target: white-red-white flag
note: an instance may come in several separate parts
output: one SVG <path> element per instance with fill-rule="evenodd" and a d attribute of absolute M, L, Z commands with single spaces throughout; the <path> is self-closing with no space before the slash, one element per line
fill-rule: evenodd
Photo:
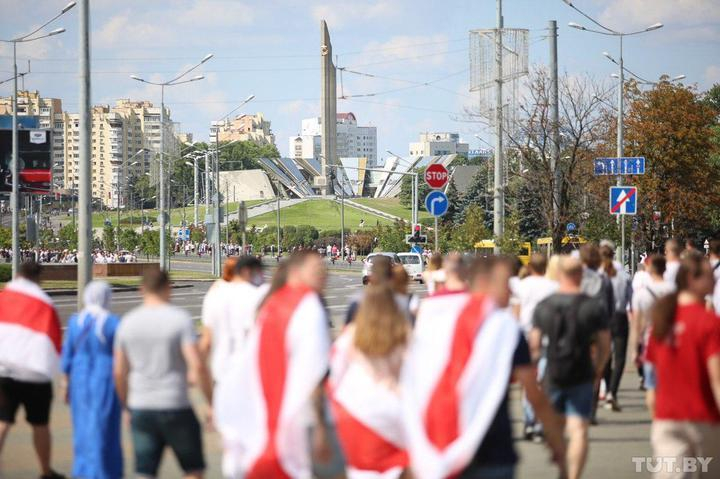
<path fill-rule="evenodd" d="M 19 278 L 8 283 L 0 293 L 0 366 L 19 379 L 46 380 L 50 381 L 59 371 L 59 355 L 61 348 L 61 329 L 58 315 L 49 296 L 35 283 L 23 278 Z"/>
<path fill-rule="evenodd" d="M 342 446 L 347 465 L 347 474 L 349 479 L 397 479 L 407 467 L 409 462 L 405 447 L 400 396 L 397 388 L 392 389 L 387 378 L 379 377 L 372 369 L 366 358 L 353 347 L 354 327 L 350 326 L 334 343 L 331 355 L 329 379 L 327 385 L 332 410 L 339 439 Z"/>
<path fill-rule="evenodd" d="M 238 357 L 216 388 L 214 402 L 216 425 L 222 436 L 224 446 L 223 473 L 228 478 L 264 479 L 311 478 L 311 465 L 308 428 L 312 420 L 311 395 L 327 373 L 330 344 L 326 314 L 318 294 L 305 287 L 285 286 L 273 294 L 262 307 L 244 353 Z"/>
<path fill-rule="evenodd" d="M 418 479 L 442 479 L 458 474 L 470 463 L 483 439 L 507 391 L 511 374 L 512 358 L 519 339 L 519 330 L 515 321 L 507 314 L 495 307 L 490 299 L 461 292 L 435 295 L 423 301 L 419 310 L 412 341 L 401 376 L 403 415 L 413 473 Z"/>

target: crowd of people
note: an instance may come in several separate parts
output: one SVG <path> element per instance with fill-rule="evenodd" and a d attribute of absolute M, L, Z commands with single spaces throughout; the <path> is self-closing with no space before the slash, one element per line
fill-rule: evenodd
<path fill-rule="evenodd" d="M 39 263 L 62 264 L 70 264 L 77 263 L 78 254 L 77 250 L 71 249 L 31 249 L 27 250 L 21 250 L 21 262 L 30 261 L 34 261 Z M 137 262 L 137 253 L 128 251 L 113 251 L 97 248 L 92 251 L 91 255 L 94 263 L 124 263 Z M 12 261 L 12 249 L 4 249 L 0 251 L 0 258 L 6 262 Z"/>
<path fill-rule="evenodd" d="M 519 459 L 513 440 L 509 395 L 511 383 L 522 389 L 525 439 L 546 444 L 552 464 L 538 476 L 582 477 L 589 450 L 589 430 L 601 405 L 613 414 L 623 411 L 621 383 L 629 350 L 637 365 L 652 421 L 649 440 L 657 462 L 674 466 L 652 468 L 657 478 L 720 477 L 720 466 L 711 459 L 720 456 L 720 316 L 720 241 L 711 242 L 709 258 L 670 239 L 663 254 L 648 255 L 633 278 L 616 259 L 613 243 L 587 244 L 575 253 L 550 257 L 534 254 L 525 267 L 511 257 L 433 256 L 426 276 L 429 294 L 422 299 L 409 293 L 406 271 L 385 257 L 374 261 L 367 286 L 352 297 L 344 321 L 334 338 L 323 296 L 327 274 L 325 261 L 316 251 L 298 250 L 280 263 L 266 284 L 261 261 L 252 255 L 229 258 L 221 277 L 208 291 L 202 305 L 202 329 L 198 335 L 189 313 L 171 303 L 171 283 L 165 271 L 148 271 L 142 282 L 143 303 L 121 319 L 113 313 L 109 285 L 95 280 L 84 291 L 84 309 L 71 317 L 63 338 L 53 303 L 38 286 L 39 264 L 24 262 L 17 277 L 0 293 L 0 450 L 21 405 L 30 424 L 43 478 L 64 477 L 51 469 L 49 415 L 55 373 L 63 371 L 73 424 L 74 458 L 72 477 L 122 478 L 121 416 L 129 414 L 136 475 L 155 478 L 165 448 L 172 449 L 186 478 L 202 477 L 206 467 L 201 424 L 191 404 L 187 388 L 197 386 L 205 397 L 205 423 L 220 432 L 223 450 L 222 471 L 226 478 L 292 478 L 321 477 L 438 479 L 448 477 L 501 479 L 514 477 Z M 700 463 L 684 471 L 688 458 Z"/>

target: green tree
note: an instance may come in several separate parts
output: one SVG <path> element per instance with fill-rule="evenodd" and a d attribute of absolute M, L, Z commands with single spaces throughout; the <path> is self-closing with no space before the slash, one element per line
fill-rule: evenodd
<path fill-rule="evenodd" d="M 104 249 L 109 250 L 114 250 L 116 247 L 116 231 L 114 227 L 109 225 L 103 226 L 102 239 L 102 245 Z"/>
<path fill-rule="evenodd" d="M 120 230 L 119 239 L 120 248 L 124 250 L 133 251 L 140 246 L 141 242 L 141 238 L 139 234 L 133 229 L 129 228 L 124 228 Z"/>
<path fill-rule="evenodd" d="M 461 224 L 456 224 L 450 236 L 449 246 L 454 250 L 467 252 L 473 250 L 475 243 L 482 240 L 491 238 L 491 234 L 485 225 L 485 212 L 477 205 L 471 205 L 466 208 L 464 219 Z"/>
<path fill-rule="evenodd" d="M 381 251 L 390 252 L 397 252 L 406 251 L 410 248 L 405 242 L 405 235 L 408 234 L 407 227 L 405 223 L 401 221 L 397 221 L 390 225 L 380 225 L 378 228 L 378 246 Z"/>
<path fill-rule="evenodd" d="M 401 182 L 401 188 L 399 196 L 401 205 L 407 208 L 410 208 L 412 204 L 412 189 L 413 177 L 408 175 L 403 175 Z M 424 169 L 415 169 L 414 172 L 418 173 L 418 196 L 417 200 L 418 204 L 418 208 L 422 206 L 425 196 L 430 192 L 430 187 L 424 182 Z"/>
<path fill-rule="evenodd" d="M 517 255 L 521 249 L 522 245 L 525 240 L 522 237 L 520 231 L 521 216 L 518 211 L 514 211 L 505 219 L 504 228 L 504 234 L 502 238 L 495 238 L 496 244 L 502 254 L 511 255 Z"/>
<path fill-rule="evenodd" d="M 59 230 L 58 235 L 60 242 L 60 247 L 64 249 L 77 249 L 78 245 L 78 238 L 77 229 L 71 224 L 67 224 Z"/>
<path fill-rule="evenodd" d="M 8 249 L 12 247 L 12 233 L 11 228 L 5 227 L 0 227 L 0 248 Z"/>

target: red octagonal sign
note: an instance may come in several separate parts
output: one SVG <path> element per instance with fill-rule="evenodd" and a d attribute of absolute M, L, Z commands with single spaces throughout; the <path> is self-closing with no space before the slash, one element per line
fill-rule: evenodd
<path fill-rule="evenodd" d="M 438 189 L 444 187 L 447 183 L 449 178 L 448 169 L 441 164 L 437 163 L 429 166 L 427 168 L 424 175 L 426 183 L 433 189 Z"/>

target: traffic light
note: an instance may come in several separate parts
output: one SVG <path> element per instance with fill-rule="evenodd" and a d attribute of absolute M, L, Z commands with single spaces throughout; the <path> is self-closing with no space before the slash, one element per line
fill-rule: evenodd
<path fill-rule="evenodd" d="M 406 235 L 406 244 L 423 244 L 427 243 L 427 236 L 422 234 L 421 228 L 421 224 L 414 224 L 412 228 L 412 232 L 410 235 Z"/>
<path fill-rule="evenodd" d="M 414 238 L 415 242 L 419 242 L 418 241 L 421 235 L 421 225 L 419 224 L 415 224 L 413 227 L 413 240 Z"/>

